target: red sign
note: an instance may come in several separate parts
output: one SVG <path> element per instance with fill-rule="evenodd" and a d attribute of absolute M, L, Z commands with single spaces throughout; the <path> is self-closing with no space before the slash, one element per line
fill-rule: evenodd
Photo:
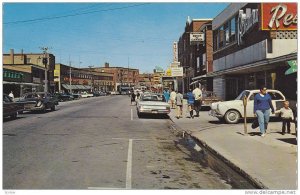
<path fill-rule="evenodd" d="M 297 30 L 297 3 L 262 3 L 261 6 L 261 29 L 264 30 Z"/>

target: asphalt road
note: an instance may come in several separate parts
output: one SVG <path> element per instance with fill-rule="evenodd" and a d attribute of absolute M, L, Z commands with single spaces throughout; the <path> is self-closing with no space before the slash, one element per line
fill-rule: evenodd
<path fill-rule="evenodd" d="M 193 160 L 192 154 L 170 130 L 171 121 L 167 118 L 152 117 L 138 118 L 136 114 L 135 106 L 130 106 L 130 100 L 128 96 L 105 96 L 60 103 L 55 112 L 39 113 L 24 113 L 15 120 L 4 120 L 3 127 L 3 189 L 10 189 L 228 189 L 232 188 L 217 173 Z"/>

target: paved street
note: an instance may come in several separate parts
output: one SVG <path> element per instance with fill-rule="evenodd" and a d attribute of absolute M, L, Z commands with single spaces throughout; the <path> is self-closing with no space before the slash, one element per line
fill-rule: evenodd
<path fill-rule="evenodd" d="M 173 134 L 170 129 L 171 121 L 167 118 L 157 118 L 153 119 L 149 117 L 139 119 L 136 114 L 135 107 L 130 105 L 130 100 L 128 96 L 105 96 L 60 103 L 55 112 L 39 113 L 24 113 L 16 120 L 5 120 L 3 124 L 3 189 L 10 189 L 171 189 L 175 188 L 184 189 L 227 189 L 232 188 L 217 173 L 195 161 L 189 150 L 186 149 L 180 139 Z"/>

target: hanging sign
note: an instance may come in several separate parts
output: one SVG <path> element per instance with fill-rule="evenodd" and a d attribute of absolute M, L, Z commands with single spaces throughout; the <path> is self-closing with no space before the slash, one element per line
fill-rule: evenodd
<path fill-rule="evenodd" d="M 290 67 L 285 73 L 285 75 L 287 75 L 297 72 L 297 61 L 295 60 L 291 60 L 286 62 L 288 63 Z"/>

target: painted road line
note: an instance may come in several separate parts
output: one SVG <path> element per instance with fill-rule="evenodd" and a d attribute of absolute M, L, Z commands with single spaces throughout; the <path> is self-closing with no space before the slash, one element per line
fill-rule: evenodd
<path fill-rule="evenodd" d="M 126 189 L 131 189 L 132 187 L 132 150 L 133 140 L 131 139 L 129 139 L 128 153 L 127 164 L 126 180 Z"/>
<path fill-rule="evenodd" d="M 131 120 L 133 120 L 133 111 L 131 107 Z"/>

